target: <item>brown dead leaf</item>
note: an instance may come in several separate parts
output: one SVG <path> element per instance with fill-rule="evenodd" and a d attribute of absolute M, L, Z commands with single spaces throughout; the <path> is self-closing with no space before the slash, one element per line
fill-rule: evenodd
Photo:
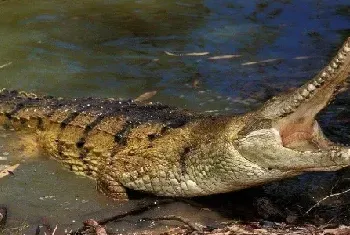
<path fill-rule="evenodd" d="M 198 88 L 200 83 L 200 80 L 197 78 L 195 78 L 192 82 L 192 88 Z"/>
<path fill-rule="evenodd" d="M 5 165 L 7 166 L 1 167 L 0 174 L 0 178 L 2 178 L 10 174 L 13 174 L 13 171 L 21 164 L 14 164 L 16 165 L 9 166 Z"/>
<path fill-rule="evenodd" d="M 192 81 L 192 88 L 199 88 L 201 82 L 201 78 L 202 78 L 201 74 L 197 72 L 197 73 L 194 74 L 194 77 Z"/>
<path fill-rule="evenodd" d="M 151 92 L 146 92 L 139 96 L 135 99 L 134 100 L 135 102 L 139 102 L 141 103 L 146 101 L 150 99 L 157 94 L 157 91 L 149 91 Z"/>
<path fill-rule="evenodd" d="M 95 233 L 93 234 L 100 235 L 107 235 L 106 229 L 95 220 L 93 219 L 89 219 L 83 222 L 85 228 L 87 229 L 94 230 Z"/>

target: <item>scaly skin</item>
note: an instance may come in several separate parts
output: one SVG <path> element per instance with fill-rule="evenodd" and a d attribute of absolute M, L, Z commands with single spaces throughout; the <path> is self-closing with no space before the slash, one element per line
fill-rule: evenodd
<path fill-rule="evenodd" d="M 77 174 L 89 176 L 95 178 L 100 191 L 115 199 L 127 199 L 126 188 L 149 192 L 157 195 L 172 196 L 200 196 L 233 191 L 301 174 L 308 171 L 334 171 L 350 165 L 350 149 L 331 142 L 325 138 L 315 119 L 315 115 L 329 103 L 344 85 L 350 70 L 350 39 L 348 39 L 331 62 L 313 79 L 296 91 L 273 98 L 257 111 L 240 116 L 224 116 L 214 117 L 187 112 L 159 104 L 140 105 L 130 101 L 122 101 L 111 99 L 68 99 L 38 96 L 21 92 L 3 90 L 0 94 L 0 124 L 13 128 L 23 135 L 29 135 L 45 151 Z"/>

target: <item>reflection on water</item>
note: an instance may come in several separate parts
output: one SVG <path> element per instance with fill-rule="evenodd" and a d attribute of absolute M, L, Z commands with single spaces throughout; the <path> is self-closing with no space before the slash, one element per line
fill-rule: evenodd
<path fill-rule="evenodd" d="M 176 73 L 181 70 L 180 66 L 175 66 L 174 71 L 170 71 L 169 57 L 159 63 L 155 60 L 163 55 L 165 49 L 184 48 L 189 41 L 188 35 L 194 29 L 201 26 L 208 11 L 201 1 L 193 1 L 186 3 L 179 1 L 171 3 L 160 1 L 106 1 L 81 1 L 74 3 L 63 1 L 40 1 L 35 4 L 10 1 L 1 5 L 3 18 L 0 31 L 3 49 L 0 53 L 3 62 L 12 61 L 12 66 L 3 71 L 2 77 L 7 79 L 1 81 L 1 86 L 44 92 L 56 95 L 83 96 L 89 95 L 111 97 L 133 97 L 155 85 L 162 83 L 163 75 Z"/>
<path fill-rule="evenodd" d="M 298 85 L 315 74 L 325 63 L 349 33 L 348 0 L 322 1 L 277 1 L 185 0 L 170 1 L 144 0 L 132 1 L 128 0 L 112 1 L 91 0 L 79 1 L 58 1 L 37 0 L 34 5 L 31 1 L 6 0 L 0 3 L 1 18 L 0 23 L 0 86 L 59 96 L 74 97 L 83 96 L 118 97 L 128 98 L 136 97 L 147 91 L 158 90 L 153 100 L 168 104 L 197 110 L 224 113 L 242 113 L 257 107 L 265 100 L 277 93 Z M 63 213 L 67 215 L 65 225 L 74 215 L 64 210 L 64 202 L 69 201 L 71 210 L 84 215 L 86 207 L 81 206 L 83 200 L 89 201 L 89 211 L 96 211 L 113 202 L 94 192 L 93 186 L 88 179 L 80 179 L 60 169 L 55 162 L 38 160 L 22 165 L 16 178 L 2 179 L 0 202 L 11 206 L 13 217 L 33 222 L 40 216 L 47 215 L 45 206 L 54 207 L 57 212 L 53 217 Z M 39 201 L 40 196 L 53 194 L 57 196 Z M 55 192 L 47 191 L 59 185 L 63 188 Z M 196 55 L 186 55 L 186 53 L 200 53 Z M 75 185 L 82 185 L 78 191 Z M 9 157 L 10 162 L 17 161 Z M 214 56 L 220 59 L 209 59 Z"/>
<path fill-rule="evenodd" d="M 148 90 L 159 90 L 158 95 L 155 99 L 164 103 L 202 110 L 232 110 L 237 113 L 249 110 L 267 97 L 263 93 L 273 93 L 299 84 L 318 70 L 325 62 L 330 54 L 343 38 L 338 33 L 348 29 L 348 16 L 343 12 L 347 1 L 273 1 L 269 2 L 251 1 L 202 1 L 198 0 L 186 1 L 80 1 L 72 3 L 65 1 L 48 1 L 40 0 L 33 4 L 28 2 L 6 1 L 1 4 L 0 37 L 1 44 L 0 57 L 1 65 L 12 61 L 12 65 L 0 70 L 1 76 L 0 86 L 28 90 L 55 95 L 74 96 L 135 97 Z M 237 59 L 207 60 L 208 56 L 198 56 L 176 57 L 166 55 L 163 51 L 198 52 L 210 52 L 209 56 L 226 55 L 243 55 Z M 243 66 L 246 61 L 263 61 L 267 59 L 279 59 L 274 62 Z M 195 90 L 190 85 L 195 78 L 199 78 L 199 87 Z M 256 96 L 250 97 L 253 92 Z"/>

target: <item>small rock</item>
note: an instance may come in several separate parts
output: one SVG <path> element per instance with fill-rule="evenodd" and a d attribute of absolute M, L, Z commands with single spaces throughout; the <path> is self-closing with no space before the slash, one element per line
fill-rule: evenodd
<path fill-rule="evenodd" d="M 6 224 L 7 220 L 7 208 L 4 206 L 0 206 L 0 228 L 1 228 Z"/>
<path fill-rule="evenodd" d="M 297 221 L 298 217 L 299 216 L 293 215 L 288 215 L 286 218 L 286 222 L 289 224 L 293 224 Z"/>

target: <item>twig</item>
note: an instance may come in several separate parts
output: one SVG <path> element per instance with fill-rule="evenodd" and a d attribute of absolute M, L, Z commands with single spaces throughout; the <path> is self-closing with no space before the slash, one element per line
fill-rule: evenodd
<path fill-rule="evenodd" d="M 97 221 L 97 224 L 101 225 L 105 225 L 110 222 L 118 220 L 124 218 L 128 216 L 136 215 L 140 214 L 144 212 L 160 205 L 166 204 L 170 203 L 174 201 L 173 199 L 162 199 L 164 200 L 156 201 L 152 202 L 147 204 L 148 205 L 141 206 L 135 209 L 128 211 L 124 213 L 120 214 Z M 84 232 L 85 227 L 82 227 L 70 233 L 71 234 L 82 234 L 83 230 Z"/>
<path fill-rule="evenodd" d="M 0 66 L 0 70 L 1 69 L 8 66 L 12 64 L 12 62 L 7 62 L 9 63 L 6 63 Z"/>
<path fill-rule="evenodd" d="M 320 200 L 305 212 L 304 215 L 306 215 L 312 210 L 316 207 L 318 206 L 324 201 L 330 198 L 339 196 L 346 193 L 350 192 L 350 188 L 346 190 L 341 192 L 328 195 Z"/>
<path fill-rule="evenodd" d="M 58 227 L 57 224 L 53 230 L 52 235 L 55 235 L 56 231 Z"/>
<path fill-rule="evenodd" d="M 185 218 L 179 216 L 171 215 L 170 216 L 166 216 L 153 218 L 142 218 L 142 220 L 149 221 L 157 221 L 168 220 L 172 220 L 181 222 L 185 224 L 193 231 L 203 232 L 202 231 L 204 230 L 201 227 L 193 223 L 189 220 Z"/>
<path fill-rule="evenodd" d="M 140 207 L 133 210 L 128 211 L 122 214 L 103 219 L 98 221 L 98 224 L 103 225 L 104 225 L 110 222 L 118 220 L 127 216 L 136 215 L 137 215 L 153 208 L 163 204 L 167 204 L 174 201 L 171 199 L 163 199 L 165 200 L 156 201 Z"/>
<path fill-rule="evenodd" d="M 245 62 L 240 65 L 244 66 L 251 65 L 261 64 L 275 62 L 277 61 L 278 62 L 282 61 L 284 59 L 275 58 L 273 59 L 269 59 L 258 61 L 253 61 Z"/>
<path fill-rule="evenodd" d="M 198 52 L 182 53 L 174 53 L 166 51 L 164 51 L 165 54 L 171 56 L 204 56 L 210 54 L 209 52 Z"/>
<path fill-rule="evenodd" d="M 229 59 L 241 57 L 241 55 L 220 55 L 218 56 L 213 56 L 208 58 L 208 60 L 216 60 L 225 59 Z"/>

